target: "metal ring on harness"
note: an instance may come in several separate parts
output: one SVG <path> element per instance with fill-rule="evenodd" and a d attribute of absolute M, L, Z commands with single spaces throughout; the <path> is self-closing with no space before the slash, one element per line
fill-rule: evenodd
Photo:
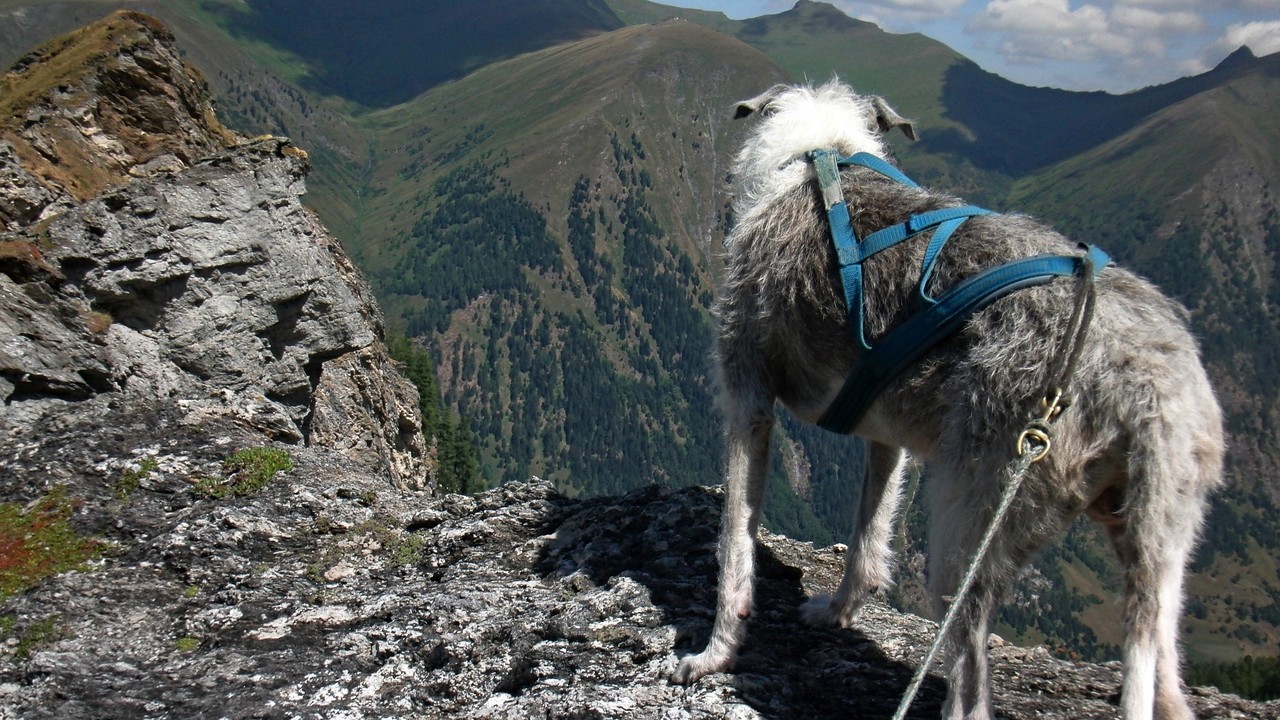
<path fill-rule="evenodd" d="M 1052 442 L 1048 430 L 1047 424 L 1039 420 L 1034 420 L 1026 426 L 1020 434 L 1017 441 L 1017 455 L 1024 455 L 1031 454 L 1030 462 L 1034 463 L 1040 461 L 1049 454 Z"/>

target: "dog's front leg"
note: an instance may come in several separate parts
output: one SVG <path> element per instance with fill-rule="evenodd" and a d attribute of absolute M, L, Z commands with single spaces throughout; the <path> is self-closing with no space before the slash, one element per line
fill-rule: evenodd
<path fill-rule="evenodd" d="M 892 537 L 902 497 L 902 479 L 906 454 L 899 448 L 871 442 L 868 447 L 867 466 L 855 519 L 855 526 L 849 541 L 842 581 L 834 595 L 819 595 L 808 601 L 802 608 L 803 615 L 810 624 L 849 627 L 867 597 L 892 581 Z"/>
<path fill-rule="evenodd" d="M 774 420 L 772 404 L 756 403 L 748 405 L 730 400 L 725 402 L 727 411 L 726 440 L 727 460 L 726 491 L 718 553 L 720 563 L 719 590 L 715 623 L 710 641 L 703 653 L 682 659 L 672 678 L 677 682 L 688 684 L 705 675 L 730 669 L 745 633 L 745 620 L 751 612 L 754 580 L 754 547 L 764 493 L 771 431 Z"/>

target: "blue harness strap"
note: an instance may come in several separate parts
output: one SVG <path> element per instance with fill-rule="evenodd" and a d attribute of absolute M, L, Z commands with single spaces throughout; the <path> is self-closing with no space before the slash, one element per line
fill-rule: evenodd
<path fill-rule="evenodd" d="M 826 430 L 843 434 L 853 431 L 875 399 L 893 379 L 961 325 L 973 313 L 1015 290 L 1051 282 L 1054 278 L 1088 274 L 1091 281 L 1111 261 L 1104 251 L 1088 245 L 1085 256 L 1041 255 L 1015 260 L 970 276 L 935 299 L 926 291 L 938 258 L 947 240 L 969 218 L 993 213 L 974 206 L 947 208 L 914 215 L 904 222 L 873 233 L 859 243 L 840 186 L 839 167 L 853 165 L 867 167 L 909 187 L 919 186 L 882 159 L 862 152 L 846 159 L 827 149 L 810 152 L 819 179 L 839 265 L 852 334 L 864 353 L 818 424 Z M 880 252 L 929 230 L 934 232 L 925 251 L 917 291 L 922 310 L 890 332 L 872 348 L 865 338 L 862 262 Z"/>

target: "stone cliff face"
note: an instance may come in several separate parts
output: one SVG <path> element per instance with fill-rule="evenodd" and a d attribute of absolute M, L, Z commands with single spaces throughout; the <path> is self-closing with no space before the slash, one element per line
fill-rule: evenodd
<path fill-rule="evenodd" d="M 340 248 L 301 204 L 306 157 L 279 138 L 245 142 L 201 123 L 208 102 L 152 21 L 126 13 L 39 52 L 6 77 L 0 104 L 13 108 L 18 93 L 41 111 L 0 132 L 0 475 L 0 589 L 21 570 L 20 555 L 40 556 L 50 527 L 64 546 L 92 537 L 94 551 L 65 570 L 0 596 L 0 718 L 594 718 L 663 719 L 888 717 L 929 641 L 932 624 L 872 602 L 853 631 L 805 628 L 795 611 L 805 595 L 837 583 L 841 554 L 767 534 L 762 541 L 760 595 L 738 672 L 682 687 L 666 681 L 678 655 L 705 643 L 714 612 L 719 495 L 712 490 L 644 491 L 622 498 L 570 501 L 539 480 L 509 485 L 474 498 L 424 491 L 416 394 L 385 356 L 377 305 Z M 1120 679 L 1117 667 L 1068 663 L 994 640 L 996 707 L 1005 718 L 1115 718 Z M 1197 689 L 1192 702 L 1204 718 L 1280 717 L 1280 703 L 1254 703 Z M 266 446 L 289 453 L 289 468 L 243 487 L 234 450 Z M 159 107 L 178 113 L 179 138 L 169 146 L 103 119 L 136 112 L 154 120 Z M 927 683 L 910 717 L 936 718 L 943 692 L 940 679 Z M 42 93 L 36 77 L 70 58 L 90 58 L 86 74 L 65 73 Z M 69 156 L 101 171 L 96 192 L 53 160 Z M 121 101 L 92 93 L 107 66 Z"/>
<path fill-rule="evenodd" d="M 289 443 L 317 443 L 377 459 L 395 483 L 420 486 L 426 475 L 416 392 L 391 364 L 382 345 L 382 318 L 366 283 L 336 241 L 301 203 L 308 166 L 305 154 L 280 138 L 245 141 L 216 124 L 202 79 L 179 60 L 168 34 L 143 15 L 121 13 L 26 56 L 6 77 L 2 104 L 13 111 L 9 125 L 0 126 L 0 223 L 9 230 L 0 239 L 0 398 L 0 422 L 12 428 L 40 426 L 48 414 L 85 411 L 95 402 L 172 401 L 184 410 L 187 424 L 226 413 L 273 439 Z"/>
<path fill-rule="evenodd" d="M 0 191 L 0 230 L 30 223 L 60 208 L 96 197 L 101 191 L 133 176 L 147 175 L 161 169 L 178 169 L 236 142 L 236 137 L 214 118 L 206 81 L 179 58 L 170 32 L 154 19 L 138 13 L 117 13 L 106 20 L 49 43 L 21 58 L 4 78 L 0 98 Z"/>

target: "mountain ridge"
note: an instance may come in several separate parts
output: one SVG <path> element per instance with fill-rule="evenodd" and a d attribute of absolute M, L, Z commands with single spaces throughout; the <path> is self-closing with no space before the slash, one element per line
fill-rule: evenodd
<path fill-rule="evenodd" d="M 609 107 L 579 142 L 573 127 L 534 138 L 510 116 L 522 114 L 518 85 L 509 88 L 511 110 L 475 107 L 509 124 L 467 122 L 467 113 L 431 115 L 430 97 L 454 97 L 459 105 L 495 86 L 484 69 L 436 87 L 417 100 L 372 113 L 342 98 L 315 96 L 296 84 L 306 70 L 290 55 L 263 44 L 242 47 L 193 2 L 156 4 L 194 44 L 189 56 L 211 62 L 208 76 L 235 128 L 293 134 L 309 149 L 315 168 L 308 197 L 379 285 L 394 327 L 411 330 L 438 355 L 437 367 L 451 404 L 476 414 L 489 481 L 535 473 L 555 479 L 566 492 L 620 492 L 638 483 L 709 483 L 718 479 L 719 443 L 706 370 L 707 307 L 716 276 L 716 245 L 729 218 L 721 190 L 735 126 L 728 118 L 732 103 L 797 72 L 825 80 L 835 60 L 848 65 L 859 88 L 880 93 L 919 122 L 923 141 L 894 148 L 912 177 L 994 208 L 1031 210 L 1082 239 L 1102 239 L 1141 273 L 1187 283 L 1169 290 L 1192 303 L 1204 293 L 1230 301 L 1194 319 L 1219 359 L 1213 370 L 1233 414 L 1233 474 L 1260 478 L 1261 489 L 1273 493 L 1276 479 L 1263 473 L 1277 455 L 1262 387 L 1236 381 L 1275 366 L 1274 349 L 1251 342 L 1250 329 L 1232 310 L 1273 307 L 1274 267 L 1268 260 L 1268 194 L 1251 191 L 1277 182 L 1267 162 L 1240 170 L 1241 143 L 1276 106 L 1271 89 L 1258 90 L 1254 111 L 1232 123 L 1220 169 L 1182 162 L 1191 155 L 1167 141 L 1205 119 L 1206 94 L 1231 85 L 1226 76 L 1275 61 L 1238 54 L 1210 74 L 1132 98 L 1019 88 L 982 74 L 939 43 L 838 19 L 850 34 L 808 32 L 800 20 L 835 11 L 811 2 L 754 23 L 757 41 L 780 57 L 772 58 L 737 35 L 741 22 L 705 13 L 678 11 L 686 24 L 708 24 L 733 77 L 739 63 L 755 68 L 736 85 L 703 77 L 700 61 L 676 66 L 706 102 L 683 101 L 680 114 L 667 116 L 668 97 L 657 80 L 609 105 L 588 94 L 569 100 L 575 111 Z M 776 447 L 766 520 L 793 533 L 828 543 L 842 537 L 859 457 L 855 446 L 784 421 Z M 1119 133 L 1063 160 L 1058 145 L 987 116 L 1027 97 L 1044 113 L 1044 96 L 1068 110 L 1082 100 L 1130 113 L 1102 133 Z M 1218 635 L 1194 644 L 1219 659 L 1270 651 L 1278 634 L 1272 598 L 1262 588 L 1241 590 L 1243 609 L 1209 608 L 1200 628 Z M 1232 550 L 1227 526 L 1274 515 L 1274 500 L 1234 486 L 1215 509 L 1212 542 Z M 982 112 L 957 119 L 942 99 L 947 69 L 961 68 Z M 510 72 L 593 43 L 609 44 L 609 32 L 504 60 Z M 557 91 L 569 92 L 574 74 L 604 72 L 624 54 L 561 67 Z M 1214 585 L 1221 588 L 1267 553 L 1267 547 L 1230 556 Z M 1145 163 L 1108 162 L 1096 172 L 1073 160 L 1115 150 Z M 1238 241 L 1259 261 L 1246 268 L 1216 249 Z M 613 0 L 614 14 L 668 11 L 632 0 Z M 929 63 L 901 62 L 907 42 L 930 49 Z M 1031 146 L 1036 156 L 1000 155 L 1002 126 L 1011 146 Z M 1182 98 L 1141 117 L 1138 108 L 1166 96 Z M 1212 271 L 1173 275 L 1172 260 Z M 459 249 L 486 248 L 485 263 L 473 263 Z M 610 32 L 671 34 L 675 26 Z M 957 141 L 945 152 L 930 144 L 935 135 Z M 1077 627 L 1047 641 L 1068 647 Z M 1049 616 L 1046 601 L 1026 613 Z M 858 64 L 882 69 L 857 77 Z M 1078 569 L 1088 548 L 1067 563 Z M 1232 222 L 1215 219 L 1222 207 Z M 495 210 L 511 221 L 492 222 Z M 1159 138 L 1147 130 L 1162 122 Z"/>
<path fill-rule="evenodd" d="M 975 135 L 972 139 L 961 139 L 951 130 L 923 140 L 924 147 L 938 152 L 961 154 L 973 158 L 980 167 L 999 170 L 1018 178 L 1062 161 L 1088 152 L 1160 111 L 1196 95 L 1224 86 L 1243 76 L 1254 73 L 1273 74 L 1280 66 L 1280 52 L 1264 58 L 1256 58 L 1244 47 L 1207 72 L 1121 95 L 1098 92 L 1084 93 L 1021 86 L 984 71 L 969 61 L 950 66 L 944 85 L 944 102 L 949 116 Z M 1035 119 L 1046 116 L 1055 118 L 1054 123 L 1037 123 Z"/>
<path fill-rule="evenodd" d="M 421 442 L 417 395 L 382 347 L 380 313 L 360 275 L 300 199 L 308 169 L 305 154 L 279 137 L 229 137 L 160 99 L 201 84 L 151 19 L 122 12 L 58 47 L 71 57 L 77 43 L 117 49 L 90 59 L 90 70 L 31 94 L 41 116 L 21 127 L 24 139 L 56 156 L 66 120 L 91 131 L 107 165 L 120 160 L 125 130 L 97 118 L 120 112 L 121 89 L 133 88 L 135 104 L 172 113 L 170 131 L 151 133 L 155 159 L 133 158 L 117 184 L 25 214 L 0 233 L 0 547 L 0 716 L 70 720 L 167 716 L 350 717 L 506 717 L 767 718 L 844 716 L 849 698 L 887 713 L 926 644 L 932 624 L 871 601 L 856 633 L 799 625 L 794 610 L 802 596 L 837 582 L 841 552 L 764 533 L 761 538 L 762 594 L 739 673 L 685 686 L 668 681 L 674 662 L 711 624 L 719 491 L 645 489 L 617 498 L 571 500 L 537 477 L 472 496 L 432 493 L 430 454 Z M 996 703 L 1012 718 L 1112 715 L 1119 679 L 1116 667 L 1066 662 L 995 640 Z M 24 189 L 44 183 L 14 151 L 0 152 L 0 207 L 21 206 Z M 1275 707 L 1200 688 L 1191 699 L 1198 711 L 1255 720 Z M 929 680 L 917 708 L 936 714 L 942 691 Z M 216 140 L 209 154 L 185 156 L 200 136 Z M 5 78 L 16 86 L 39 70 L 30 64 Z M 68 545 L 89 552 L 65 559 Z"/>

